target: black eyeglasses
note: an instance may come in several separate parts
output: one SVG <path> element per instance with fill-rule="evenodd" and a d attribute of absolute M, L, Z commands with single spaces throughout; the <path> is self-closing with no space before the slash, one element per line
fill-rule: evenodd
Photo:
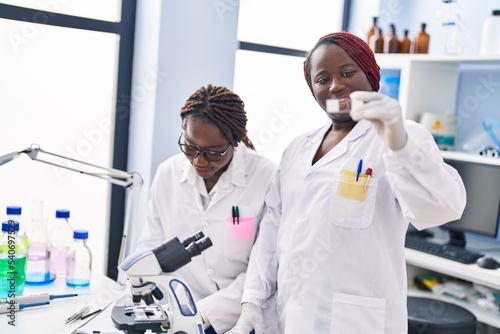
<path fill-rule="evenodd" d="M 193 159 L 197 157 L 201 154 L 207 161 L 214 162 L 219 161 L 223 155 L 225 155 L 231 145 L 230 142 L 223 152 L 211 150 L 200 150 L 199 148 L 189 145 L 181 143 L 182 132 L 178 140 L 178 144 L 182 152 L 187 156 L 193 158 Z"/>

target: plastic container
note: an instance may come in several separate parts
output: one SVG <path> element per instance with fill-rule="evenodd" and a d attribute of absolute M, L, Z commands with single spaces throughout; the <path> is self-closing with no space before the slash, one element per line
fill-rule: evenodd
<path fill-rule="evenodd" d="M 492 15 L 485 19 L 483 23 L 480 47 L 480 55 L 500 55 L 500 9 L 492 10 Z"/>
<path fill-rule="evenodd" d="M 43 285 L 48 284 L 54 281 L 55 277 L 56 276 L 50 273 L 50 255 L 46 227 L 46 218 L 43 217 L 43 201 L 33 201 L 32 204 L 31 219 L 33 230 L 30 240 L 30 245 L 28 249 L 26 276 L 26 285 Z"/>
<path fill-rule="evenodd" d="M 22 209 L 20 206 L 8 206 L 6 209 L 7 221 L 11 220 L 19 222 L 19 230 L 18 234 L 21 239 L 25 245 L 26 249 L 28 249 L 29 243 L 29 235 L 31 232 L 28 227 L 26 223 L 21 219 Z"/>
<path fill-rule="evenodd" d="M 70 211 L 61 209 L 62 210 L 56 210 L 55 219 L 49 227 L 48 235 L 50 255 L 51 261 L 50 272 L 58 277 L 64 277 L 66 274 L 66 259 L 68 252 L 73 240 L 73 229 L 70 224 L 69 220 L 70 216 Z"/>
<path fill-rule="evenodd" d="M 22 296 L 25 286 L 26 264 L 26 247 L 18 234 L 20 224 L 11 220 L 2 223 L 2 235 L 0 239 L 0 298 L 13 297 Z"/>
<path fill-rule="evenodd" d="M 66 284 L 70 287 L 84 287 L 89 286 L 91 278 L 92 258 L 92 254 L 90 249 L 87 244 L 88 236 L 88 231 L 84 230 L 75 230 L 73 236 L 73 242 L 68 252 L 66 260 Z"/>

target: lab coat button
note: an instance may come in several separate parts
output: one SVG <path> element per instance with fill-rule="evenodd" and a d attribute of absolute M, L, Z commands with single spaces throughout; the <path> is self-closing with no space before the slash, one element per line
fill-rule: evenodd
<path fill-rule="evenodd" d="M 202 226 L 206 228 L 207 226 L 208 228 L 208 222 L 204 221 L 202 222 Z"/>
<path fill-rule="evenodd" d="M 313 178 L 311 177 L 313 176 L 310 175 L 306 176 L 305 180 L 308 181 L 309 181 Z"/>
<path fill-rule="evenodd" d="M 211 269 L 207 269 L 207 274 L 211 276 L 212 275 L 214 274 L 214 271 Z"/>

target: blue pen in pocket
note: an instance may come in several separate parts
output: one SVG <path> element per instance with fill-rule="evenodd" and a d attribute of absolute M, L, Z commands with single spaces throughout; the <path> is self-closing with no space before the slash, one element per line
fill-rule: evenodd
<path fill-rule="evenodd" d="M 360 158 L 358 165 L 356 175 L 356 182 L 358 182 L 359 177 L 362 171 L 363 164 L 363 160 L 361 159 Z"/>

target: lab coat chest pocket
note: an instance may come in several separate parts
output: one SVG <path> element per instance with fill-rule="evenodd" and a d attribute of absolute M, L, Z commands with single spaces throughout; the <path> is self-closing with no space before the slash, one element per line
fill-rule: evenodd
<path fill-rule="evenodd" d="M 333 293 L 331 325 L 329 334 L 347 333 L 352 334 L 364 334 L 368 333 L 375 334 L 383 334 L 385 325 L 385 299 L 367 297 L 338 293 Z"/>
<path fill-rule="evenodd" d="M 329 207 L 329 215 L 332 222 L 336 225 L 344 227 L 359 228 L 366 228 L 371 224 L 375 209 L 378 180 L 365 174 L 359 175 L 357 181 L 355 172 L 348 170 L 343 170 L 336 177 L 330 196 Z"/>
<path fill-rule="evenodd" d="M 229 260 L 247 261 L 250 255 L 251 250 L 254 243 L 256 228 L 256 217 L 252 215 L 243 215 L 235 219 L 231 216 L 227 217 L 226 221 L 225 249 L 226 258 Z M 242 212 L 249 214 L 248 210 L 242 210 Z"/>

